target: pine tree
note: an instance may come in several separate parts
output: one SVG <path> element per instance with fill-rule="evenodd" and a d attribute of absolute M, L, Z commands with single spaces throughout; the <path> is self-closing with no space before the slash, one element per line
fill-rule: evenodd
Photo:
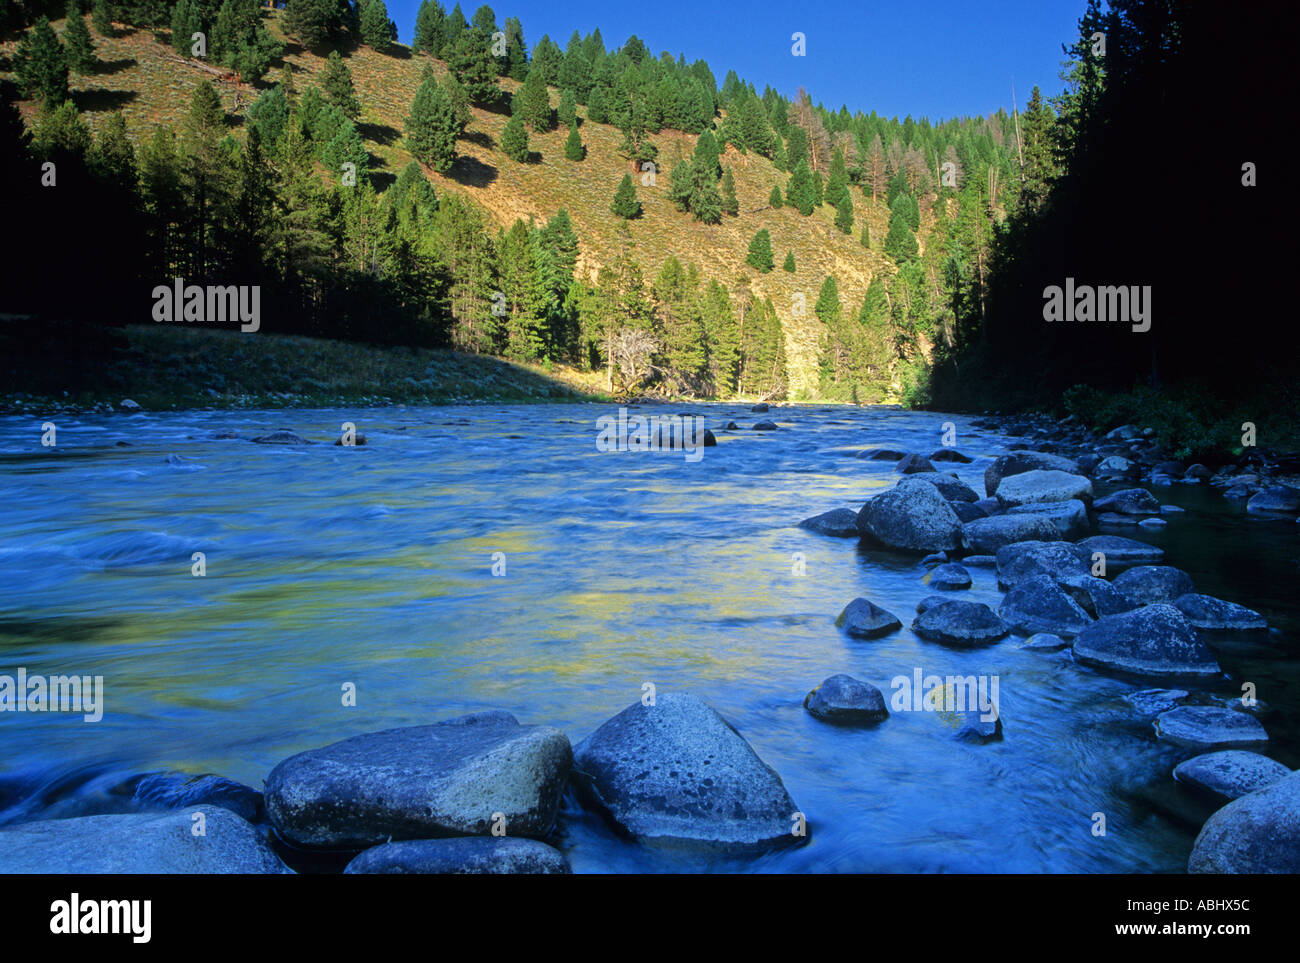
<path fill-rule="evenodd" d="M 104 185 L 115 185 L 135 192 L 137 185 L 136 158 L 134 148 L 128 137 L 124 116 L 116 110 L 104 122 L 89 155 L 89 164 L 92 175 Z"/>
<path fill-rule="evenodd" d="M 787 255 L 783 263 L 783 270 L 790 273 L 795 273 L 796 267 L 795 259 L 792 251 L 788 251 Z"/>
<path fill-rule="evenodd" d="M 715 180 L 721 176 L 722 172 L 719 160 L 719 146 L 711 131 L 706 130 L 698 137 L 693 156 L 694 163 L 701 171 L 706 172 Z"/>
<path fill-rule="evenodd" d="M 391 45 L 390 21 L 384 0 L 362 0 L 360 11 L 360 33 L 362 42 L 370 46 L 379 53 L 387 53 Z"/>
<path fill-rule="evenodd" d="M 864 221 L 860 237 L 860 243 L 865 248 L 870 249 L 870 240 L 869 227 Z"/>
<path fill-rule="evenodd" d="M 852 201 L 847 189 L 841 196 L 839 202 L 836 206 L 837 213 L 834 222 L 837 228 L 846 234 L 851 234 L 854 223 L 854 214 Z"/>
<path fill-rule="evenodd" d="M 262 26 L 259 0 L 223 0 L 212 32 L 210 54 L 220 63 L 230 67 L 245 81 L 255 82 L 261 79 L 270 68 L 271 62 L 282 54 L 282 45 Z"/>
<path fill-rule="evenodd" d="M 734 179 L 730 168 L 726 168 L 721 183 L 721 191 L 723 212 L 732 216 L 738 215 L 739 205 L 735 189 Z"/>
<path fill-rule="evenodd" d="M 53 109 L 68 98 L 68 69 L 65 52 L 46 16 L 41 16 L 30 31 L 21 37 L 15 55 L 16 73 L 20 86 L 30 95 L 39 98 L 46 109 Z"/>
<path fill-rule="evenodd" d="M 425 52 L 434 57 L 441 57 L 443 41 L 443 28 L 446 16 L 443 6 L 436 0 L 422 0 L 417 13 L 411 50 L 412 54 Z"/>
<path fill-rule="evenodd" d="M 630 174 L 625 174 L 616 192 L 611 209 L 618 217 L 625 219 L 631 219 L 639 217 L 641 213 L 641 205 L 636 196 L 635 187 Z"/>
<path fill-rule="evenodd" d="M 830 174 L 825 191 L 825 203 L 839 210 L 841 197 L 848 197 L 848 185 L 849 179 L 844 154 L 841 148 L 836 147 L 832 155 Z"/>
<path fill-rule="evenodd" d="M 551 109 L 548 90 L 539 72 L 533 70 L 515 96 L 513 112 L 521 114 L 522 120 L 536 132 L 547 132 L 555 129 L 555 114 Z"/>
<path fill-rule="evenodd" d="M 171 43 L 179 55 L 190 58 L 193 48 L 193 34 L 202 30 L 198 0 L 181 0 L 174 6 L 170 23 Z"/>
<path fill-rule="evenodd" d="M 517 162 L 526 162 L 529 156 L 529 143 L 528 134 L 520 111 L 515 111 L 505 126 L 501 138 L 501 148 L 508 157 Z"/>
<path fill-rule="evenodd" d="M 582 142 L 576 121 L 570 125 L 564 148 L 566 159 L 573 161 L 580 162 L 585 159 L 586 150 Z"/>
<path fill-rule="evenodd" d="M 96 32 L 102 37 L 113 37 L 114 33 L 108 0 L 93 0 L 92 11 L 92 24 Z"/>
<path fill-rule="evenodd" d="M 780 209 L 783 205 L 781 191 L 779 185 L 774 185 L 769 198 L 769 204 L 774 209 Z"/>
<path fill-rule="evenodd" d="M 444 48 L 445 55 L 449 68 L 466 90 L 472 102 L 485 106 L 495 105 L 501 97 L 497 79 L 497 65 L 491 51 L 492 38 L 490 33 L 484 33 L 478 27 L 461 32 L 448 51 Z"/>
<path fill-rule="evenodd" d="M 405 132 L 407 148 L 415 158 L 439 173 L 447 173 L 456 158 L 456 141 L 463 129 L 447 91 L 430 72 L 424 78 L 412 104 L 411 113 L 406 122 Z"/>
<path fill-rule="evenodd" d="M 765 228 L 759 230 L 750 243 L 746 262 L 761 273 L 768 273 L 773 269 L 774 261 L 769 232 Z"/>
<path fill-rule="evenodd" d="M 336 49 L 330 53 L 321 75 L 321 87 L 328 102 L 336 106 L 351 120 L 358 119 L 362 110 L 356 95 L 351 72 Z"/>
<path fill-rule="evenodd" d="M 794 207 L 805 216 L 811 215 L 816 204 L 814 184 L 812 175 L 806 160 L 800 160 L 796 166 L 787 186 L 786 193 L 787 203 Z"/>
<path fill-rule="evenodd" d="M 343 29 L 342 8 L 337 0 L 287 0 L 284 17 L 285 30 L 310 48 L 319 48 Z"/>
<path fill-rule="evenodd" d="M 249 129 L 257 129 L 262 144 L 268 148 L 273 148 L 279 141 L 289 119 L 290 109 L 282 87 L 279 85 L 265 89 L 250 107 L 247 114 Z"/>
<path fill-rule="evenodd" d="M 505 31 L 507 45 L 506 60 L 503 73 L 513 79 L 522 81 L 526 79 L 529 68 L 527 51 L 523 35 L 523 29 L 518 17 L 508 17 L 505 24 Z"/>
<path fill-rule="evenodd" d="M 894 210 L 891 214 L 889 225 L 889 230 L 884 243 L 885 253 L 900 265 L 914 258 L 918 250 L 916 238 L 909 225 L 906 215 L 900 210 Z"/>
<path fill-rule="evenodd" d="M 565 127 L 573 127 L 576 121 L 576 97 L 572 89 L 566 88 L 561 95 L 557 112 L 557 117 L 559 124 Z"/>
<path fill-rule="evenodd" d="M 66 26 L 64 36 L 66 58 L 68 66 L 72 72 L 82 75 L 92 74 L 97 62 L 90 32 L 80 11 L 77 0 L 72 0 L 68 3 Z"/>
<path fill-rule="evenodd" d="M 814 206 L 822 206 L 825 201 L 823 186 L 823 179 L 820 171 L 815 171 L 812 175 L 812 189 Z"/>

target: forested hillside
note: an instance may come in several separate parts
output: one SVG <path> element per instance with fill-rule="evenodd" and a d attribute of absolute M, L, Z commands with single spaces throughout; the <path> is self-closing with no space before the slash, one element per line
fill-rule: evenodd
<path fill-rule="evenodd" d="M 635 36 L 611 45 L 599 33 L 529 42 L 520 23 L 481 6 L 471 15 L 425 0 L 409 47 L 399 44 L 382 0 L 293 0 L 281 11 L 247 0 L 73 0 L 70 6 L 4 0 L 6 99 L 0 119 L 6 204 L 29 241 L 6 265 L 3 311 L 87 317 L 114 323 L 149 322 L 153 286 L 181 276 L 187 283 L 262 286 L 262 331 L 455 349 L 603 372 L 611 390 L 691 397 L 782 397 L 927 403 L 931 359 L 953 357 L 965 332 L 987 326 L 989 268 L 1000 223 L 1043 195 L 1056 163 L 1047 141 L 1057 113 L 1035 90 L 1022 113 L 944 120 L 881 118 L 865 104 L 828 108 L 803 91 L 783 92 L 668 52 L 654 54 Z"/>

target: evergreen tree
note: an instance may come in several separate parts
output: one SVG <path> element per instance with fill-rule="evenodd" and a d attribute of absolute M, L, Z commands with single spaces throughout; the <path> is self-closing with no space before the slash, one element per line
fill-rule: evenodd
<path fill-rule="evenodd" d="M 105 120 L 90 152 L 88 160 L 92 175 L 103 185 L 115 185 L 131 191 L 136 191 L 137 179 L 136 158 L 134 148 L 128 136 L 124 117 L 120 111 L 115 111 Z"/>
<path fill-rule="evenodd" d="M 360 34 L 362 42 L 370 46 L 379 53 L 387 53 L 390 48 L 392 39 L 390 21 L 384 0 L 362 0 L 360 8 Z"/>
<path fill-rule="evenodd" d="M 287 0 L 284 17 L 285 30 L 309 48 L 319 48 L 328 41 L 339 36 L 344 28 L 343 9 L 338 0 Z"/>
<path fill-rule="evenodd" d="M 585 158 L 586 150 L 582 142 L 577 125 L 575 120 L 570 126 L 564 149 L 567 160 L 582 162 Z"/>
<path fill-rule="evenodd" d="M 724 213 L 733 216 L 738 215 L 739 205 L 735 189 L 734 179 L 730 168 L 726 168 L 721 183 L 721 194 Z"/>
<path fill-rule="evenodd" d="M 680 211 L 691 211 L 696 220 L 711 224 L 720 223 L 723 211 L 723 200 L 718 190 L 716 179 L 707 166 L 709 162 L 707 157 L 681 162 L 672 169 L 669 193 L 669 198 Z"/>
<path fill-rule="evenodd" d="M 220 63 L 230 67 L 245 81 L 255 82 L 261 79 L 270 68 L 271 62 L 282 54 L 282 45 L 262 26 L 259 0 L 223 0 L 212 33 L 210 54 Z"/>
<path fill-rule="evenodd" d="M 66 26 L 64 36 L 66 58 L 68 66 L 72 72 L 82 75 L 92 74 L 97 62 L 90 32 L 80 11 L 77 0 L 70 0 L 67 11 Z"/>
<path fill-rule="evenodd" d="M 107 0 L 93 0 L 92 9 L 92 24 L 96 32 L 103 37 L 113 37 L 114 33 L 110 8 Z"/>
<path fill-rule="evenodd" d="M 611 209 L 618 217 L 625 219 L 631 219 L 641 216 L 641 205 L 636 196 L 635 187 L 630 174 L 625 174 L 616 192 Z"/>
<path fill-rule="evenodd" d="M 854 214 L 852 201 L 847 189 L 841 196 L 839 202 L 836 206 L 837 213 L 834 222 L 837 228 L 846 234 L 851 234 L 854 223 Z"/>
<path fill-rule="evenodd" d="M 783 263 L 783 270 L 790 273 L 795 273 L 796 267 L 795 259 L 792 251 L 788 251 L 787 255 Z"/>
<path fill-rule="evenodd" d="M 823 186 L 823 179 L 820 171 L 814 171 L 812 175 L 812 189 L 814 206 L 822 206 L 825 202 Z"/>
<path fill-rule="evenodd" d="M 769 197 L 769 204 L 774 209 L 780 209 L 783 205 L 781 191 L 779 185 L 774 185 Z"/>
<path fill-rule="evenodd" d="M 290 108 L 281 85 L 276 85 L 263 91 L 248 109 L 248 122 L 250 130 L 257 128 L 262 145 L 273 149 L 278 142 L 289 120 Z"/>
<path fill-rule="evenodd" d="M 337 50 L 330 53 L 326 61 L 321 78 L 321 88 L 328 102 L 336 106 L 351 120 L 359 119 L 361 106 L 356 95 L 351 72 Z"/>
<path fill-rule="evenodd" d="M 52 109 L 68 98 L 68 69 L 65 52 L 49 21 L 45 16 L 41 16 L 30 31 L 20 38 L 15 55 L 15 72 L 20 85 L 28 95 L 39 98 L 46 109 Z"/>
<path fill-rule="evenodd" d="M 449 68 L 466 90 L 472 102 L 485 106 L 493 106 L 500 98 L 500 90 L 497 80 L 497 65 L 491 49 L 492 37 L 490 32 L 485 33 L 479 26 L 462 31 L 445 54 Z"/>
<path fill-rule="evenodd" d="M 557 112 L 557 117 L 559 124 L 565 127 L 573 127 L 576 121 L 576 98 L 572 89 L 566 88 L 561 95 Z"/>
<path fill-rule="evenodd" d="M 706 173 L 715 180 L 721 177 L 722 172 L 719 157 L 719 146 L 711 131 L 706 130 L 699 136 L 694 150 L 693 159 L 697 168 Z"/>
<path fill-rule="evenodd" d="M 443 29 L 446 16 L 444 8 L 437 0 L 422 0 L 417 13 L 411 50 L 412 54 L 425 52 L 434 57 L 441 57 L 443 42 Z"/>
<path fill-rule="evenodd" d="M 918 249 L 916 238 L 909 225 L 906 215 L 901 210 L 894 210 L 890 215 L 889 229 L 884 244 L 885 253 L 900 265 L 912 259 L 916 256 Z"/>
<path fill-rule="evenodd" d="M 529 68 L 527 51 L 523 35 L 523 28 L 518 18 L 510 17 L 506 19 L 505 32 L 507 42 L 505 67 L 503 73 L 515 80 L 522 80 L 526 79 Z"/>
<path fill-rule="evenodd" d="M 515 95 L 513 112 L 521 115 L 522 120 L 530 126 L 534 131 L 547 132 L 555 129 L 555 114 L 551 109 L 548 90 L 542 79 L 540 72 L 534 71 L 529 74 L 523 85 Z"/>
<path fill-rule="evenodd" d="M 527 131 L 520 111 L 516 110 L 506 124 L 501 137 L 501 146 L 504 153 L 513 160 L 521 163 L 527 161 L 529 154 L 529 140 Z"/>
<path fill-rule="evenodd" d="M 429 71 L 425 76 L 413 102 L 411 112 L 406 122 L 405 132 L 407 148 L 416 159 L 439 173 L 446 173 L 451 167 L 456 157 L 456 141 L 463 129 L 447 91 Z"/>
<path fill-rule="evenodd" d="M 769 232 L 765 228 L 759 230 L 750 243 L 746 262 L 761 273 L 768 273 L 773 269 L 774 261 Z"/>
<path fill-rule="evenodd" d="M 193 34 L 203 31 L 203 25 L 200 19 L 200 9 L 198 0 L 181 0 L 174 6 L 170 23 L 171 45 L 182 57 L 190 57 L 193 49 Z"/>
<path fill-rule="evenodd" d="M 786 197 L 787 203 L 794 207 L 805 216 L 811 215 L 816 204 L 816 200 L 813 177 L 806 160 L 800 160 L 794 169 L 786 189 Z"/>
<path fill-rule="evenodd" d="M 844 156 L 842 149 L 838 147 L 833 151 L 830 173 L 825 190 L 825 203 L 839 210 L 841 198 L 847 197 L 849 193 L 848 188 L 849 179 Z"/>
<path fill-rule="evenodd" d="M 787 153 L 784 143 L 781 137 L 774 133 L 774 147 L 772 156 L 773 168 L 779 172 L 786 172 L 789 168 Z"/>
<path fill-rule="evenodd" d="M 865 248 L 870 249 L 870 241 L 869 228 L 866 222 L 864 221 L 860 237 L 860 243 Z"/>

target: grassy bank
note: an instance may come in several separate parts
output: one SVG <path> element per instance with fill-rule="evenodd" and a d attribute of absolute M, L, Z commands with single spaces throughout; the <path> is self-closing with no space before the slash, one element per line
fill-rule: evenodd
<path fill-rule="evenodd" d="M 55 323 L 10 317 L 0 319 L 0 405 L 11 410 L 49 407 L 87 409 L 128 398 L 148 409 L 328 406 L 339 404 L 442 404 L 476 401 L 531 402 L 600 399 L 604 397 L 602 375 L 558 366 L 551 369 L 444 350 L 377 346 L 304 337 L 162 326 L 131 326 L 120 329 L 66 322 Z"/>

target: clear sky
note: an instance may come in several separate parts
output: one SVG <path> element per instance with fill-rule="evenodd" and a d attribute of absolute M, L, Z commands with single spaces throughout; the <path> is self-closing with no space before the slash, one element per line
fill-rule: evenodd
<path fill-rule="evenodd" d="M 656 56 L 664 50 L 709 62 L 720 85 L 729 68 L 754 84 L 760 93 L 766 83 L 789 97 L 802 85 L 829 109 L 875 110 L 883 116 L 942 118 L 963 115 L 983 115 L 1000 107 L 1011 110 L 1012 82 L 1021 108 L 1035 83 L 1049 96 L 1060 92 L 1061 45 L 1074 40 L 1085 0 L 857 0 L 795 0 L 774 4 L 751 0 L 659 0 L 651 2 L 596 0 L 504 0 L 490 5 L 501 25 L 509 15 L 520 18 L 529 50 L 546 33 L 563 48 L 575 28 L 584 35 L 597 26 L 610 50 L 635 33 Z M 385 0 L 403 43 L 410 43 L 419 0 Z M 797 31 L 806 35 L 806 57 L 793 57 L 791 35 Z M 468 20 L 479 6 L 478 0 L 460 4 Z M 455 4 L 442 0 L 448 13 Z"/>

